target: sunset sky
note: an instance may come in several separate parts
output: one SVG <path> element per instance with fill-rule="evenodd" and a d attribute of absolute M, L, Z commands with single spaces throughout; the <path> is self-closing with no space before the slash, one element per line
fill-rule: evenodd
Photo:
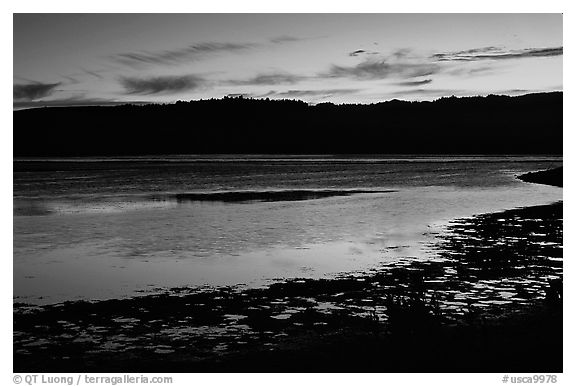
<path fill-rule="evenodd" d="M 240 95 L 262 98 L 292 98 L 310 102 L 369 103 L 392 99 L 427 100 L 453 95 L 461 96 L 495 94 L 517 95 L 533 92 L 562 90 L 562 15 L 558 14 L 14 14 L 14 107 L 85 105 L 133 102 L 163 102 Z"/>

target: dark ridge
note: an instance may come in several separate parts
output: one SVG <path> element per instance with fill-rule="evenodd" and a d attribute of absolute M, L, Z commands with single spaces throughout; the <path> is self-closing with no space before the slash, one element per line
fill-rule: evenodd
<path fill-rule="evenodd" d="M 379 191 L 369 190 L 285 190 L 283 191 L 235 191 L 207 193 L 183 193 L 165 197 L 162 199 L 174 199 L 179 202 L 209 201 L 226 202 L 242 202 L 263 201 L 267 202 L 280 201 L 296 201 L 317 199 L 340 196 L 348 196 L 356 194 L 390 193 L 396 191 L 392 190 L 383 190 Z"/>
<path fill-rule="evenodd" d="M 544 184 L 559 187 L 563 187 L 563 167 L 558 167 L 558 168 L 541 171 L 526 173 L 517 177 L 524 182 Z"/>
<path fill-rule="evenodd" d="M 562 154 L 563 92 L 553 92 L 518 96 L 456 97 L 442 98 L 435 101 L 412 102 L 395 100 L 366 105 L 324 103 L 312 105 L 296 100 L 251 99 L 242 97 L 179 102 L 172 104 L 60 107 L 19 110 L 13 112 L 14 157 L 121 156 L 183 154 L 440 154 L 448 155 L 493 154 Z"/>

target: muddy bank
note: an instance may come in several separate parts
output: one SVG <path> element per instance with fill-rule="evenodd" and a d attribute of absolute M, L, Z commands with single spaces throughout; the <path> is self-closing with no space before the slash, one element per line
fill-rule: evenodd
<path fill-rule="evenodd" d="M 174 288 L 164 293 L 133 298 L 95 302 L 72 302 L 42 307 L 14 304 L 14 372 L 111 372 L 115 371 L 148 372 L 242 371 L 255 372 L 292 371 L 457 372 L 562 372 L 562 202 L 553 204 L 482 215 L 452 222 L 431 247 L 438 250 L 438 259 L 423 261 L 406 260 L 392 265 L 383 265 L 370 271 L 332 279 L 298 279 L 278 282 L 265 289 L 223 288 Z"/>
<path fill-rule="evenodd" d="M 205 201 L 212 202 L 238 203 L 247 202 L 300 201 L 352 195 L 357 194 L 365 194 L 392 193 L 397 191 L 391 190 L 351 190 L 289 190 L 267 191 L 228 191 L 208 193 L 183 193 L 153 198 L 157 200 L 164 200 L 168 201 L 173 200 L 184 203 L 187 202 L 201 202 Z"/>
<path fill-rule="evenodd" d="M 563 167 L 559 167 L 557 168 L 541 171 L 527 173 L 517 177 L 524 182 L 544 184 L 553 186 L 562 187 L 563 185 Z"/>

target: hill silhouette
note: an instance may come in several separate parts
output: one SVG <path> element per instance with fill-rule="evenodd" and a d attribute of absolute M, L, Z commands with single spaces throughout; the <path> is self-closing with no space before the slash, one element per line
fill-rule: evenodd
<path fill-rule="evenodd" d="M 366 105 L 325 103 L 310 105 L 302 101 L 288 100 L 251 99 L 240 97 L 160 104 L 108 106 L 56 107 L 13 111 L 14 156 L 109 156 L 228 153 L 235 154 L 562 154 L 562 91 L 518 96 L 456 97 L 442 98 L 435 101 L 413 102 L 395 100 Z"/>

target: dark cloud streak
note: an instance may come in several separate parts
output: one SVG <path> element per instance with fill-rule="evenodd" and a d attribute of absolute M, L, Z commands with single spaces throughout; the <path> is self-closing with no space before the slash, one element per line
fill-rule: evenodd
<path fill-rule="evenodd" d="M 268 74 L 260 74 L 252 78 L 244 80 L 233 80 L 226 82 L 233 85 L 267 85 L 290 84 L 295 84 L 308 78 L 304 76 L 302 76 L 284 73 L 270 73 Z"/>
<path fill-rule="evenodd" d="M 70 84 L 76 84 L 80 83 L 75 77 L 71 76 L 62 76 L 63 79 L 67 80 L 67 83 Z"/>
<path fill-rule="evenodd" d="M 485 74 L 489 74 L 494 72 L 495 68 L 491 66 L 481 66 L 483 67 L 470 68 L 464 67 L 459 67 L 446 72 L 453 76 L 476 76 Z"/>
<path fill-rule="evenodd" d="M 61 83 L 45 83 L 36 82 L 28 84 L 15 84 L 13 87 L 13 96 L 14 100 L 25 101 L 30 101 L 39 99 L 43 98 L 52 94 Z"/>
<path fill-rule="evenodd" d="M 360 89 L 320 89 L 316 90 L 298 90 L 276 91 L 270 91 L 267 93 L 257 96 L 261 98 L 264 97 L 304 97 L 316 96 L 327 97 L 337 95 L 344 95 L 357 93 L 361 91 Z"/>
<path fill-rule="evenodd" d="M 270 39 L 269 41 L 274 44 L 278 44 L 294 42 L 305 40 L 307 40 L 305 38 L 301 38 L 287 35 L 284 35 L 276 37 Z"/>
<path fill-rule="evenodd" d="M 248 42 L 246 43 L 221 42 L 205 42 L 190 45 L 179 49 L 168 50 L 149 52 L 151 51 L 140 51 L 120 53 L 110 57 L 114 61 L 132 67 L 138 67 L 143 65 L 164 64 L 177 64 L 186 61 L 194 61 L 201 60 L 210 55 L 222 53 L 238 53 L 265 46 L 265 43 Z M 268 40 L 268 42 L 274 45 L 300 41 L 306 39 L 290 36 L 279 36 Z"/>
<path fill-rule="evenodd" d="M 425 80 L 413 81 L 409 81 L 396 83 L 396 85 L 401 86 L 420 86 L 432 83 L 432 79 L 423 79 Z"/>
<path fill-rule="evenodd" d="M 85 96 L 74 96 L 74 97 L 44 101 L 17 101 L 13 102 L 13 109 L 39 108 L 42 107 L 70 107 L 93 106 L 111 106 L 127 104 L 146 104 L 150 102 L 134 101 L 127 102 L 125 101 L 118 101 L 99 98 L 85 98 Z"/>
<path fill-rule="evenodd" d="M 375 55 L 379 54 L 379 52 L 371 51 L 367 51 L 363 49 L 358 49 L 360 50 L 356 50 L 349 53 L 348 56 L 355 57 L 362 55 Z"/>
<path fill-rule="evenodd" d="M 220 53 L 233 52 L 242 52 L 257 47 L 257 43 L 228 43 L 206 42 L 192 45 L 179 49 L 159 51 L 157 52 L 132 52 L 116 54 L 111 57 L 116 62 L 133 67 L 137 67 L 142 65 L 159 64 L 176 64 L 185 61 L 192 61 L 199 60 L 208 55 Z"/>
<path fill-rule="evenodd" d="M 92 71 L 84 69 L 82 71 L 86 74 L 87 74 L 94 77 L 99 80 L 105 78 L 98 72 L 105 72 L 103 71 Z"/>
<path fill-rule="evenodd" d="M 410 95 L 425 95 L 438 96 L 438 97 L 442 96 L 446 97 L 447 96 L 470 95 L 472 93 L 466 90 L 446 89 L 429 89 L 417 88 L 419 89 L 413 89 L 396 91 L 387 94 L 390 96 L 399 97 Z"/>
<path fill-rule="evenodd" d="M 563 55 L 563 47 L 537 48 L 531 48 L 516 50 L 510 50 L 506 51 L 497 47 L 485 47 L 459 51 L 444 53 L 439 53 L 432 55 L 432 59 L 439 61 L 465 61 L 463 62 L 486 60 L 503 60 L 527 58 L 540 57 L 551 57 Z"/>
<path fill-rule="evenodd" d="M 379 60 L 366 60 L 354 66 L 346 66 L 332 65 L 329 71 L 321 76 L 332 78 L 352 78 L 360 80 L 369 80 L 384 79 L 392 77 L 409 78 L 413 78 L 423 76 L 429 76 L 441 71 L 440 65 L 434 63 L 407 61 L 402 62 L 394 61 L 390 61 L 387 59 L 381 59 Z"/>
<path fill-rule="evenodd" d="M 145 78 L 125 77 L 120 77 L 120 82 L 124 88 L 126 94 L 139 94 L 144 95 L 165 94 L 169 94 L 196 90 L 205 86 L 205 80 L 195 75 L 186 75 L 182 76 L 161 76 Z"/>
<path fill-rule="evenodd" d="M 364 53 L 366 53 L 366 51 L 361 49 L 348 53 L 350 54 L 347 55 L 354 57 Z"/>
<path fill-rule="evenodd" d="M 406 79 L 430 76 L 442 72 L 446 72 L 451 75 L 475 75 L 492 70 L 485 67 L 480 69 L 450 68 L 450 63 L 454 64 L 481 61 L 487 61 L 542 57 L 551 57 L 563 55 L 563 47 L 539 48 L 531 48 L 515 50 L 507 50 L 493 46 L 489 46 L 445 53 L 437 53 L 430 56 L 422 56 L 414 54 L 412 50 L 406 48 L 397 50 L 387 57 L 367 58 L 354 66 L 332 65 L 328 72 L 318 75 L 319 78 L 349 78 L 359 80 L 374 80 L 392 78 Z M 431 81 L 418 81 L 397 83 L 402 86 L 416 86 L 426 84 Z M 349 56 L 367 55 L 372 53 L 362 49 L 350 52 Z"/>

